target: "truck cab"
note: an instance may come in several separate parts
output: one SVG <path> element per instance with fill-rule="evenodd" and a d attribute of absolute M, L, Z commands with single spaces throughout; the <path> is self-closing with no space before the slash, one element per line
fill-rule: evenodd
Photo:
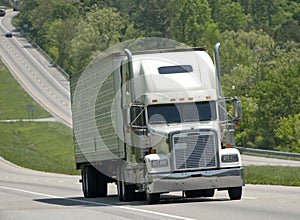
<path fill-rule="evenodd" d="M 127 162 L 134 164 L 144 162 L 145 166 L 145 183 L 139 184 L 146 193 L 150 203 L 157 203 L 161 193 L 176 191 L 184 191 L 186 196 L 191 197 L 209 192 L 210 196 L 215 189 L 223 190 L 227 188 L 231 199 L 240 199 L 242 194 L 241 186 L 244 186 L 241 158 L 238 150 L 234 148 L 233 133 L 234 121 L 239 121 L 240 113 L 237 113 L 236 117 L 229 121 L 226 109 L 226 100 L 221 95 L 218 76 L 216 75 L 215 66 L 207 52 L 201 48 L 195 48 L 191 50 L 174 50 L 157 53 L 149 53 L 132 55 L 127 51 L 128 58 L 123 62 L 130 66 L 123 65 L 123 74 L 128 76 L 123 78 L 123 85 L 128 84 L 122 92 L 122 108 L 130 113 L 125 115 L 127 123 L 124 127 Z M 140 178 L 132 173 L 127 175 L 129 182 L 135 182 Z M 240 110 L 240 103 L 236 98 L 234 107 Z"/>

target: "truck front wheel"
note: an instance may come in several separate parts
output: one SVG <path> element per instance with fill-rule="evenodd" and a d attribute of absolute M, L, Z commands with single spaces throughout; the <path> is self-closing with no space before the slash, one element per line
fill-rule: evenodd
<path fill-rule="evenodd" d="M 242 197 L 242 187 L 234 187 L 236 188 L 232 188 L 228 189 L 228 193 L 231 200 L 240 200 Z"/>

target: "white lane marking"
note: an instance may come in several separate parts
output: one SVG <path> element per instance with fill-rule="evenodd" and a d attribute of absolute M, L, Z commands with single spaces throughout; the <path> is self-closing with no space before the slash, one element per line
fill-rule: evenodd
<path fill-rule="evenodd" d="M 38 65 L 39 65 L 42 70 L 51 78 L 52 78 L 53 82 L 54 82 L 60 87 L 69 95 L 71 93 L 59 83 L 56 78 L 55 78 L 42 66 L 40 62 L 36 61 L 38 60 L 34 58 L 28 51 L 24 46 L 24 50 L 29 57 Z M 2 28 L 7 32 L 8 32 L 8 29 L 3 25 L 3 21 L 2 18 L 0 23 Z M 13 36 L 13 38 L 22 49 L 23 45 Z"/>
<path fill-rule="evenodd" d="M 242 199 L 255 200 L 257 199 L 254 197 L 242 197 Z"/>
<path fill-rule="evenodd" d="M 112 205 L 104 203 L 89 201 L 76 199 L 72 199 L 68 198 L 60 197 L 48 194 L 39 193 L 31 191 L 19 189 L 15 188 L 5 187 L 0 186 L 0 189 L 25 193 L 34 195 L 46 197 L 56 199 L 62 199 L 68 201 L 76 202 L 80 203 L 93 205 L 104 206 L 121 209 L 129 211 L 133 211 L 143 213 L 155 215 L 165 217 L 176 219 L 187 220 L 196 220 L 194 219 L 185 217 L 174 215 L 168 214 L 152 211 L 139 209 L 135 208 L 119 206 Z"/>

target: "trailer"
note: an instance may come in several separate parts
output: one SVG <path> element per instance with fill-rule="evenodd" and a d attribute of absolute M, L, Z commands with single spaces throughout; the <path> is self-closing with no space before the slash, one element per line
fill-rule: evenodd
<path fill-rule="evenodd" d="M 90 198 L 107 196 L 107 183 L 117 183 L 119 201 L 130 201 L 140 198 L 146 199 L 151 204 L 159 203 L 161 194 L 176 191 L 182 191 L 186 197 L 213 197 L 216 190 L 228 190 L 230 200 L 241 200 L 244 183 L 244 175 L 240 153 L 235 147 L 234 138 L 234 127 L 239 124 L 241 116 L 241 103 L 237 97 L 229 98 L 223 98 L 220 82 L 219 52 L 219 43 L 214 48 L 215 63 L 210 56 L 205 48 L 176 48 L 136 51 L 127 49 L 115 53 L 101 54 L 80 74 L 71 77 L 71 88 L 73 123 L 75 161 L 77 169 L 81 169 L 82 177 L 82 188 L 84 196 Z M 233 110 L 233 115 L 229 114 L 225 108 L 228 101 L 232 102 Z"/>

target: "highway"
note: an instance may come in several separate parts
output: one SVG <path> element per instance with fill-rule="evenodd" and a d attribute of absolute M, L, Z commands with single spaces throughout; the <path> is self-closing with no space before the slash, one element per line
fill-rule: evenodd
<path fill-rule="evenodd" d="M 69 81 L 55 68 L 34 48 L 27 41 L 27 40 L 20 35 L 11 24 L 12 17 L 18 13 L 8 9 L 6 17 L 0 18 L 0 55 L 1 59 L 6 65 L 19 83 L 31 96 L 55 117 L 59 121 L 72 128 L 72 118 Z M 271 165 L 292 166 L 296 166 L 300 167 L 300 161 L 288 161 L 269 158 L 255 157 L 242 155 L 244 165 Z M 8 38 L 4 35 L 9 31 L 13 33 L 13 38 Z"/>
<path fill-rule="evenodd" d="M 116 193 L 116 188 L 114 184 L 109 185 L 109 195 L 107 198 L 89 199 L 84 199 L 81 193 L 81 186 L 79 183 L 79 176 L 70 176 L 58 174 L 52 174 L 34 171 L 22 168 L 14 165 L 0 158 L 0 220 L 13 220 L 17 219 L 28 220 L 41 219 L 45 220 L 56 219 L 72 220 L 87 219 L 134 219 L 138 220 L 142 219 L 146 220 L 155 219 L 201 219 L 205 220 L 212 219 L 233 220 L 237 219 L 250 220 L 270 219 L 275 220 L 292 220 L 299 219 L 300 213 L 299 207 L 300 203 L 300 187 L 262 186 L 246 185 L 243 197 L 241 201 L 230 201 L 226 191 L 216 192 L 215 197 L 211 198 L 188 199 L 181 196 L 181 193 L 175 193 L 163 195 L 160 204 L 156 205 L 149 205 L 144 201 L 136 201 L 129 203 L 119 202 Z"/>
<path fill-rule="evenodd" d="M 72 122 L 70 100 L 69 83 L 67 79 L 60 73 L 34 48 L 17 32 L 11 24 L 11 18 L 17 14 L 9 9 L 5 17 L 0 18 L 0 54 L 2 62 L 5 63 L 8 68 L 23 88 L 41 105 L 50 113 L 60 121 L 70 127 L 72 127 Z M 9 38 L 4 35 L 9 31 L 13 33 L 13 37 Z"/>
<path fill-rule="evenodd" d="M 0 157 L 0 220 L 27 220 L 41 219 L 45 220 L 56 219 L 72 220 L 81 219 L 146 219 L 242 219 L 270 219 L 274 220 L 279 219 L 299 219 L 300 213 L 299 207 L 300 203 L 300 187 L 294 187 L 247 185 L 244 189 L 242 201 L 230 201 L 226 191 L 216 192 L 216 196 L 212 198 L 187 199 L 182 197 L 180 192 L 162 196 L 161 204 L 148 206 L 145 201 L 138 201 L 127 203 L 118 201 L 114 184 L 109 185 L 109 197 L 100 199 L 84 199 L 81 192 L 80 177 L 40 172 L 19 167 L 5 160 Z M 0 55 L 2 60 L 8 67 L 14 76 L 27 92 L 46 109 L 60 121 L 70 127 L 72 126 L 71 115 L 69 85 L 67 80 L 54 68 L 23 38 L 16 32 L 10 22 L 15 13 L 10 10 L 5 17 L 0 19 Z M 268 160 L 246 156 L 245 165 L 253 165 L 258 163 L 276 165 L 288 165 L 286 161 Z M 5 38 L 6 31 L 13 31 L 13 38 Z M 292 166 L 300 166 L 296 161 Z"/>

